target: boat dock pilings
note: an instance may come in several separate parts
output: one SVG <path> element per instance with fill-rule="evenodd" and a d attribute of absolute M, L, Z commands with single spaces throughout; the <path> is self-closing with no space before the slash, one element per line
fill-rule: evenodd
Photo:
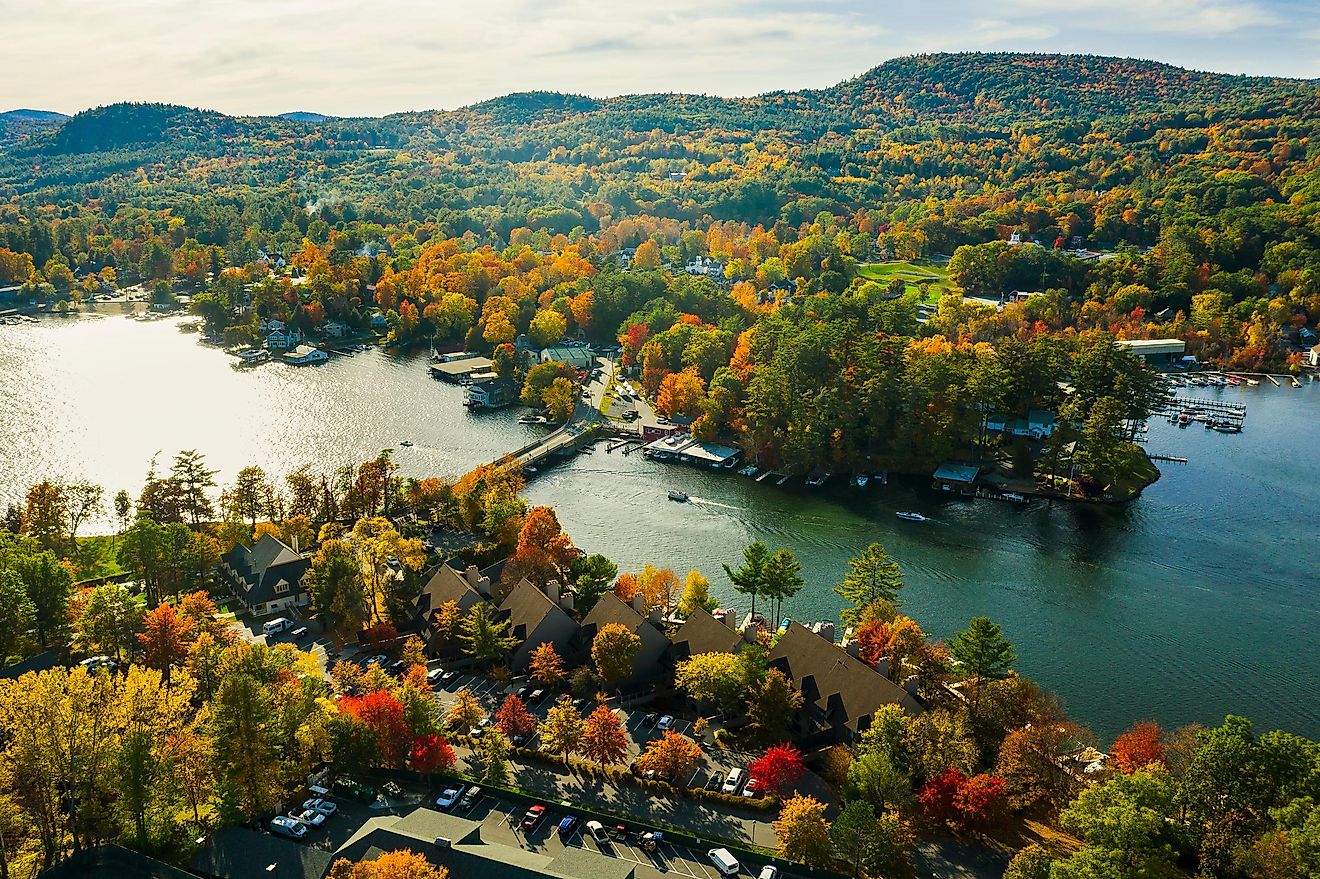
<path fill-rule="evenodd" d="M 1242 403 L 1224 400 L 1194 397 L 1169 396 L 1159 411 L 1168 412 L 1178 412 L 1188 409 L 1197 409 L 1223 415 L 1244 421 L 1247 409 L 1246 405 Z"/>
<path fill-rule="evenodd" d="M 1188 460 L 1186 457 L 1174 456 L 1152 453 L 1148 453 L 1147 457 L 1151 460 L 1156 461 L 1160 461 L 1187 464 Z"/>

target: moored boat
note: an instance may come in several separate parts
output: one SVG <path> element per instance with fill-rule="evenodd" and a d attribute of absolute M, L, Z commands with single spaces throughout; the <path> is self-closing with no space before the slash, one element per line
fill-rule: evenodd
<path fill-rule="evenodd" d="M 864 473 L 858 473 L 853 476 L 853 483 L 855 487 L 862 488 L 866 487 L 870 480 L 870 477 Z"/>
<path fill-rule="evenodd" d="M 669 489 L 667 494 L 669 500 L 679 502 L 685 502 L 689 501 L 690 497 L 687 493 L 679 490 Z"/>

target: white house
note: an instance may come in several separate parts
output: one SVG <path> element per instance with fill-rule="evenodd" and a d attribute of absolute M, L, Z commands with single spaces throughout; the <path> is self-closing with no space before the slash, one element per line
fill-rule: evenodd
<path fill-rule="evenodd" d="M 309 365 L 323 363 L 329 359 L 329 355 L 324 350 L 304 345 L 300 345 L 283 355 L 283 360 L 292 365 Z"/>
<path fill-rule="evenodd" d="M 697 256 L 694 260 L 686 265 L 683 270 L 689 274 L 711 277 L 723 277 L 724 266 L 718 261 L 707 257 Z"/>
<path fill-rule="evenodd" d="M 1310 366 L 1315 367 L 1320 367 L 1320 344 L 1314 345 L 1316 346 L 1311 347 L 1308 353 L 1308 361 Z"/>

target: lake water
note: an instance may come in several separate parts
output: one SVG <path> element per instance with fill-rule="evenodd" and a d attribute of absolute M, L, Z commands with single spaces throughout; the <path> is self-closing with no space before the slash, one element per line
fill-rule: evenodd
<path fill-rule="evenodd" d="M 1320 607 L 1314 570 L 1320 514 L 1313 487 L 1320 468 L 1320 393 L 1311 383 L 1301 388 L 1192 389 L 1185 393 L 1238 399 L 1248 405 L 1245 433 L 1233 436 L 1151 422 L 1149 449 L 1190 458 L 1190 464 L 1162 464 L 1164 477 L 1133 504 L 1105 509 L 1035 502 L 1027 507 L 940 497 L 922 479 L 858 489 L 842 484 L 811 489 L 698 471 L 597 449 L 538 475 L 527 488 L 532 502 L 553 504 L 577 544 L 635 570 L 648 563 L 705 572 L 720 599 L 734 599 L 719 565 L 738 562 L 743 545 L 756 539 L 797 552 L 809 583 L 785 612 L 801 620 L 836 617 L 839 603 L 831 590 L 852 554 L 873 540 L 884 544 L 906 571 L 905 609 L 936 637 L 949 637 L 976 614 L 993 617 L 1020 649 L 1019 669 L 1062 695 L 1074 717 L 1110 738 L 1135 719 L 1152 718 L 1168 725 L 1217 722 L 1227 712 L 1246 714 L 1262 728 L 1280 727 L 1320 739 Z M 151 455 L 197 447 L 225 481 L 249 463 L 280 474 L 306 463 L 324 467 L 362 460 L 407 438 L 416 444 L 395 454 L 404 473 L 457 474 L 523 443 L 543 429 L 517 424 L 514 410 L 473 415 L 461 407 L 461 389 L 429 378 L 424 357 L 373 351 L 308 369 L 271 364 L 243 372 L 168 321 L 144 323 L 107 315 L 0 327 L 0 502 L 17 501 L 29 484 L 46 476 L 89 478 L 115 490 L 139 490 Z M 899 509 L 919 510 L 933 521 L 907 524 L 893 517 Z M 670 487 L 690 493 L 689 505 L 666 501 Z"/>

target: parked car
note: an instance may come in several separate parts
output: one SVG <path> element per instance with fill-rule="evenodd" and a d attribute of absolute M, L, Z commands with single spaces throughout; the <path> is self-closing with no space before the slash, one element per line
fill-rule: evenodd
<path fill-rule="evenodd" d="M 724 794 L 737 795 L 746 777 L 746 772 L 741 768 L 734 768 L 729 771 L 721 789 Z"/>
<path fill-rule="evenodd" d="M 714 771 L 707 780 L 704 787 L 708 791 L 715 791 L 720 789 L 723 782 L 724 774 L 720 771 Z"/>
<path fill-rule="evenodd" d="M 767 864 L 762 869 L 758 875 L 758 879 L 779 879 L 779 870 L 777 866 L 771 864 Z"/>
<path fill-rule="evenodd" d="M 306 800 L 303 804 L 303 810 L 310 809 L 320 812 L 327 817 L 334 815 L 337 810 L 337 804 L 330 800 L 320 797 Z"/>
<path fill-rule="evenodd" d="M 709 850 L 708 855 L 711 861 L 723 875 L 730 876 L 737 875 L 741 870 L 741 865 L 728 849 L 723 848 Z"/>
<path fill-rule="evenodd" d="M 742 792 L 742 796 L 748 798 L 753 798 L 759 796 L 761 792 L 761 784 L 757 778 L 753 777 L 748 779 Z"/>
<path fill-rule="evenodd" d="M 579 820 L 576 816 L 569 815 L 564 817 L 558 825 L 557 830 L 561 838 L 568 838 L 574 833 L 578 826 Z"/>
<path fill-rule="evenodd" d="M 273 833 L 297 840 L 302 839 L 308 832 L 307 825 L 286 815 L 276 815 L 269 823 L 269 829 Z"/>
<path fill-rule="evenodd" d="M 454 670 L 447 670 L 441 677 L 441 684 L 447 684 L 457 676 L 457 672 Z"/>
<path fill-rule="evenodd" d="M 648 831 L 641 834 L 639 841 L 639 845 L 644 851 L 651 852 L 655 852 L 658 848 L 659 844 L 663 841 L 663 833 L 660 831 Z"/>
<path fill-rule="evenodd" d="M 541 804 L 536 804 L 529 808 L 522 818 L 521 827 L 524 831 L 532 831 L 538 826 L 544 817 L 547 807 Z"/>
<path fill-rule="evenodd" d="M 439 683 L 445 673 L 444 669 L 438 667 L 427 671 L 427 684 L 433 687 Z"/>
<path fill-rule="evenodd" d="M 590 820 L 585 825 L 588 832 L 597 843 L 610 841 L 610 833 L 601 822 L 594 820 Z"/>
<path fill-rule="evenodd" d="M 327 816 L 323 813 L 315 809 L 307 808 L 308 809 L 296 810 L 291 811 L 290 817 L 312 827 L 320 827 L 325 821 Z"/>
<path fill-rule="evenodd" d="M 293 628 L 294 624 L 291 620 L 281 617 L 263 623 L 262 628 L 265 635 L 271 635 L 278 634 L 288 629 Z"/>
<path fill-rule="evenodd" d="M 300 640 L 308 635 L 308 630 L 305 626 L 294 629 L 291 633 L 291 637 L 295 640 Z"/>
<path fill-rule="evenodd" d="M 538 688 L 531 692 L 527 700 L 529 704 L 539 703 L 546 695 L 545 690 Z"/>
<path fill-rule="evenodd" d="M 367 668 L 373 664 L 384 666 L 388 658 L 382 654 L 378 654 L 361 661 L 362 668 Z"/>
<path fill-rule="evenodd" d="M 457 806 L 465 812 L 470 811 L 475 805 L 482 795 L 482 791 L 480 787 L 471 785 L 463 795 Z"/>
<path fill-rule="evenodd" d="M 443 810 L 447 810 L 457 802 L 464 795 L 464 790 L 462 786 L 446 787 L 436 800 L 436 806 Z"/>
<path fill-rule="evenodd" d="M 656 724 L 656 730 L 662 732 L 667 731 L 673 728 L 675 724 L 675 718 L 672 716 L 667 714 L 660 717 Z"/>
<path fill-rule="evenodd" d="M 658 718 L 657 714 L 653 712 L 646 714 L 643 719 L 643 724 L 650 729 L 656 725 Z"/>

